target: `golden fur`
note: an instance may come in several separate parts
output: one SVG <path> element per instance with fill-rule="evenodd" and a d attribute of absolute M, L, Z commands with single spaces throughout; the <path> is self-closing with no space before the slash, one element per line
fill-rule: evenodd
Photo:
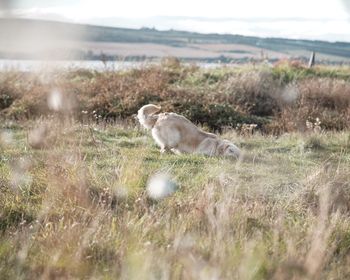
<path fill-rule="evenodd" d="M 195 153 L 204 154 L 210 156 L 230 156 L 238 158 L 241 152 L 237 146 L 227 140 L 223 140 L 214 134 L 205 132 L 196 126 L 185 117 L 174 113 L 165 113 L 155 114 L 160 111 L 161 107 L 151 104 L 142 107 L 138 112 L 137 118 L 142 126 L 152 131 L 152 136 L 163 152 L 170 150 L 175 153 Z"/>

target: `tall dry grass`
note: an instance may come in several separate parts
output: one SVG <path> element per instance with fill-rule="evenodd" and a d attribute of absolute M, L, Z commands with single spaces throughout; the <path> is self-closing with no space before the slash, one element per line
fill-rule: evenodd
<path fill-rule="evenodd" d="M 349 137 L 347 133 L 328 134 L 286 135 L 278 139 L 254 135 L 239 137 L 228 130 L 225 137 L 237 143 L 247 153 L 246 160 L 235 162 L 225 159 L 188 155 L 161 155 L 151 139 L 143 131 L 123 125 L 97 124 L 86 125 L 53 119 L 32 123 L 24 123 L 19 127 L 9 124 L 1 130 L 12 134 L 11 141 L 1 141 L 2 153 L 0 165 L 1 193 L 1 212 L 0 267 L 1 275 L 8 279 L 70 279 L 74 278 L 99 279 L 155 279 L 346 279 L 349 274 L 349 199 L 350 195 L 349 168 Z M 148 198 L 145 188 L 148 177 L 161 170 L 169 172 L 180 188 L 173 196 L 158 202 Z M 47 133 L 39 133 L 43 146 L 33 145 L 28 135 L 37 132 L 39 127 L 45 127 Z M 317 139 L 319 145 L 312 145 Z"/>

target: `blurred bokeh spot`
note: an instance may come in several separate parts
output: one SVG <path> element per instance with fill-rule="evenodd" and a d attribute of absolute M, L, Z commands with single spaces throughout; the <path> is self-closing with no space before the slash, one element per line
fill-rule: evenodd
<path fill-rule="evenodd" d="M 0 0 L 0 17 L 7 17 L 11 16 L 11 12 L 15 5 L 17 1 L 13 0 Z"/>

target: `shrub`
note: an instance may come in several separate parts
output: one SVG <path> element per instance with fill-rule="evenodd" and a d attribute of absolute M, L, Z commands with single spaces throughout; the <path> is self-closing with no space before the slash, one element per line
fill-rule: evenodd
<path fill-rule="evenodd" d="M 236 111 L 230 106 L 226 104 L 223 105 L 218 103 L 214 104 L 203 104 L 199 102 L 195 103 L 178 104 L 175 104 L 174 110 L 184 115 L 191 120 L 197 123 L 203 124 L 207 126 L 211 129 L 220 131 L 223 127 L 228 126 L 236 128 L 238 124 L 258 124 L 260 128 L 268 121 L 265 119 L 249 115 L 245 115 Z"/>
<path fill-rule="evenodd" d="M 350 127 L 350 82 L 325 78 L 311 78 L 299 82 L 298 87 L 299 95 L 295 103 L 284 106 L 283 111 L 280 116 L 280 117 L 286 125 L 283 130 L 306 130 L 306 121 L 310 121 L 314 122 L 317 118 L 320 120 L 322 129 L 333 130 L 342 130 Z"/>
<path fill-rule="evenodd" d="M 58 90 L 62 96 L 62 113 L 74 113 L 80 119 L 92 118 L 99 119 L 131 119 L 140 107 L 149 103 L 161 104 L 164 111 L 174 111 L 184 115 L 194 122 L 208 126 L 211 130 L 219 130 L 225 126 L 235 126 L 240 123 L 257 124 L 260 129 L 267 133 L 279 134 L 287 131 L 306 130 L 306 121 L 321 120 L 321 130 L 342 130 L 350 127 L 350 77 L 350 71 L 345 68 L 319 67 L 308 69 L 301 65 L 282 64 L 272 68 L 260 67 L 223 68 L 210 70 L 191 66 L 183 66 L 175 59 L 164 59 L 160 65 L 145 66 L 144 68 L 127 71 L 108 71 L 100 73 L 94 71 L 80 70 L 61 72 L 53 72 L 48 75 L 14 72 L 0 74 L 0 113 L 3 117 L 20 119 L 25 118 L 34 118 L 54 113 L 47 105 L 47 99 L 52 90 Z"/>
<path fill-rule="evenodd" d="M 243 111 L 250 114 L 260 116 L 269 116 L 273 115 L 280 110 L 278 99 L 279 99 L 279 84 L 274 80 L 271 72 L 267 70 L 258 70 L 260 71 L 255 71 L 240 73 L 236 75 L 231 75 L 220 87 L 219 95 L 217 93 L 217 99 L 223 102 L 231 104 Z"/>

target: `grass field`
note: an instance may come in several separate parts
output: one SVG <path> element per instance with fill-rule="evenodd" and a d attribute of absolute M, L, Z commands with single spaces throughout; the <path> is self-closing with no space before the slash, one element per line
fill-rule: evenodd
<path fill-rule="evenodd" d="M 192 155 L 161 154 L 148 133 L 131 124 L 83 123 L 51 120 L 17 122 L 7 121 L 1 125 L 0 184 L 0 274 L 2 279 L 261 279 L 348 279 L 350 275 L 350 135 L 349 131 L 290 133 L 281 136 L 237 135 L 233 129 L 224 130 L 222 137 L 229 139 L 241 147 L 245 155 L 240 161 Z M 167 173 L 178 186 L 177 190 L 172 196 L 156 201 L 149 198 L 146 189 L 148 178 L 159 172 Z"/>
<path fill-rule="evenodd" d="M 280 62 L 273 66 L 264 64 L 207 69 L 181 64 L 178 60 L 168 58 L 159 65 L 150 65 L 136 70 L 99 72 L 85 70 L 28 72 L 10 71 L 0 73 L 0 279 L 350 279 L 350 68 L 321 66 L 310 69 L 299 62 Z M 161 154 L 148 132 L 140 129 L 133 116 L 141 106 L 148 103 L 161 105 L 163 111 L 174 111 L 184 115 L 203 128 L 220 134 L 240 147 L 244 156 L 239 160 L 191 155 Z M 167 175 L 167 186 L 176 186 L 176 191 L 163 199 L 155 200 L 150 195 L 149 189 L 162 189 L 150 179 L 158 174 Z"/>

